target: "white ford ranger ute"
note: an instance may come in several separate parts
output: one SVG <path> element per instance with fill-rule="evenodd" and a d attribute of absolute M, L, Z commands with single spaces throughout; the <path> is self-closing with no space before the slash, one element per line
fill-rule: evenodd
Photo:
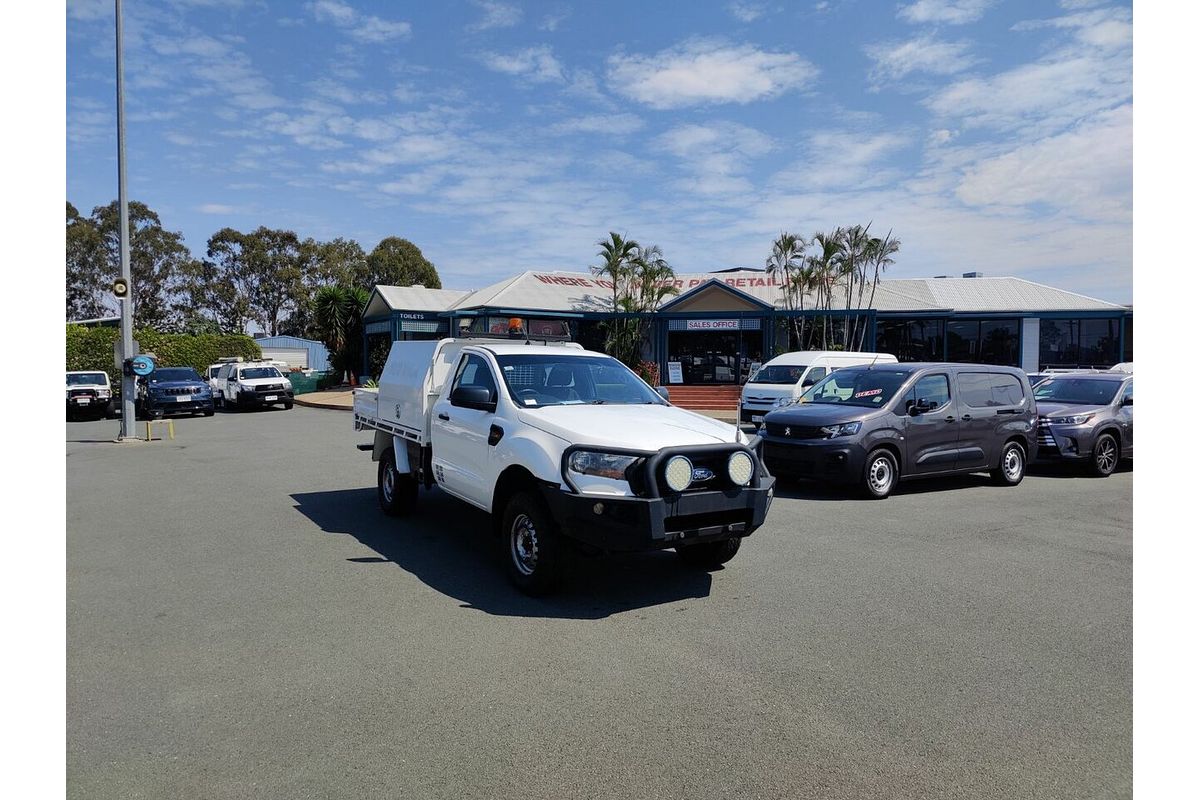
<path fill-rule="evenodd" d="M 378 500 L 385 513 L 402 516 L 415 508 L 419 487 L 440 489 L 489 513 L 503 544 L 508 574 L 519 589 L 531 594 L 550 592 L 558 583 L 563 547 L 569 542 L 590 553 L 674 548 L 687 564 L 712 569 L 735 556 L 742 540 L 762 525 L 773 497 L 774 480 L 762 465 L 757 437 L 749 440 L 737 427 L 671 406 L 626 366 L 604 354 L 586 351 L 578 345 L 483 339 L 394 342 L 377 387 L 354 392 L 354 429 L 374 431 L 374 443 L 358 445 L 378 461 Z"/>

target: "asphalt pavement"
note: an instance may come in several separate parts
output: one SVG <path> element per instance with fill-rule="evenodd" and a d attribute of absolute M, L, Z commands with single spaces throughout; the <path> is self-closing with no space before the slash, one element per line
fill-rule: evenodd
<path fill-rule="evenodd" d="M 484 515 L 436 491 L 422 494 L 418 514 L 404 521 L 385 517 L 375 504 L 375 468 L 345 412 L 298 407 L 175 421 L 175 441 L 114 445 L 120 421 L 67 423 L 67 781 L 71 798 L 823 798 L 1105 798 L 1131 795 L 1131 614 L 1132 470 L 1095 480 L 1066 469 L 1041 469 L 1014 488 L 993 487 L 984 476 L 907 484 L 886 501 L 867 501 L 817 485 L 784 485 L 766 521 L 724 570 L 690 572 L 669 552 L 577 561 L 567 591 L 547 599 L 528 599 L 509 588 Z"/>

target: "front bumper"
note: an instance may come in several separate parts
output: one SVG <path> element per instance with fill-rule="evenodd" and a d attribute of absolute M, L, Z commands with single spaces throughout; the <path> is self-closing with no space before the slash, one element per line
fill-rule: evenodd
<path fill-rule="evenodd" d="M 678 545 L 748 536 L 763 524 L 773 498 L 774 478 L 765 474 L 758 479 L 759 486 L 715 491 L 688 492 L 675 496 L 649 498 L 572 493 L 553 486 L 543 487 L 543 496 L 565 536 L 604 551 L 640 551 L 670 548 Z"/>
<path fill-rule="evenodd" d="M 761 426 L 763 419 L 767 413 L 776 410 L 777 406 L 773 404 L 760 406 L 751 404 L 743 404 L 739 406 L 739 422 L 753 424 Z M 760 418 L 755 422 L 754 417 Z"/>
<path fill-rule="evenodd" d="M 293 391 L 282 390 L 269 393 L 260 393 L 238 392 L 236 402 L 239 407 L 256 408 L 272 405 L 279 405 L 293 402 L 294 396 Z M 274 401 L 265 399 L 271 396 L 275 397 Z"/>
<path fill-rule="evenodd" d="M 68 413 L 107 413 L 112 403 L 112 398 L 73 397 L 66 399 L 66 409 Z"/>
<path fill-rule="evenodd" d="M 812 441 L 799 441 L 764 435 L 763 457 L 768 469 L 775 474 L 843 483 L 855 482 L 862 474 L 866 454 L 862 446 L 844 440 Z"/>
<path fill-rule="evenodd" d="M 214 406 L 212 396 L 192 396 L 184 401 L 175 400 L 173 395 L 166 398 L 149 398 L 146 402 L 146 411 L 151 415 L 160 415 L 205 412 L 214 412 Z"/>
<path fill-rule="evenodd" d="M 1037 431 L 1037 442 L 1036 461 L 1049 461 L 1087 459 L 1091 455 L 1096 435 L 1096 427 L 1092 425 L 1053 425 L 1039 421 Z"/>

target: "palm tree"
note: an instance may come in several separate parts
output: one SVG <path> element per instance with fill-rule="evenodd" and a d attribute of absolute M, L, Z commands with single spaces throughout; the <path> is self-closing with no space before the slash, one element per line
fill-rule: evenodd
<path fill-rule="evenodd" d="M 337 285 L 319 288 L 314 298 L 314 325 L 319 335 L 330 351 L 335 368 L 341 371 L 357 371 L 361 362 L 361 316 L 369 298 L 367 291 L 360 287 L 349 287 Z"/>
<path fill-rule="evenodd" d="M 814 274 L 817 308 L 830 312 L 832 305 L 832 291 L 842 250 L 842 229 L 838 228 L 830 235 L 819 231 L 812 236 L 811 244 L 818 249 L 818 255 L 808 257 L 807 262 Z M 829 316 L 827 312 L 822 318 L 821 349 L 828 349 L 829 323 Z"/>
<path fill-rule="evenodd" d="M 858 224 L 842 230 L 842 251 L 840 263 L 840 273 L 845 282 L 845 302 L 846 314 L 843 335 L 843 346 L 848 351 L 855 337 L 858 318 L 855 317 L 855 331 L 851 330 L 850 313 L 855 286 L 859 287 L 859 303 L 861 304 L 862 289 L 865 283 L 865 272 L 867 265 L 866 254 L 870 238 L 868 234 L 870 223 L 865 228 Z"/>
<path fill-rule="evenodd" d="M 804 253 L 808 245 L 804 239 L 786 232 L 782 232 L 773 245 L 771 254 L 765 261 L 767 275 L 776 278 L 782 286 L 785 309 L 789 311 L 795 311 L 796 288 L 795 279 L 796 270 L 804 264 Z M 797 318 L 793 316 L 791 320 L 793 332 L 799 337 Z"/>
<path fill-rule="evenodd" d="M 597 241 L 601 249 L 596 253 L 602 260 L 601 265 L 591 268 L 594 274 L 608 276 L 613 286 L 613 307 L 614 314 L 618 311 L 619 297 L 624 287 L 628 282 L 633 263 L 640 248 L 639 242 L 628 240 L 614 232 L 609 232 L 610 239 Z"/>
<path fill-rule="evenodd" d="M 867 252 L 867 262 L 873 266 L 874 270 L 870 296 L 866 307 L 869 311 L 872 307 L 876 290 L 881 276 L 894 261 L 893 257 L 901 247 L 901 241 L 892 236 L 890 228 L 887 234 L 883 239 L 871 238 Z M 864 324 L 860 339 L 859 350 L 862 350 L 866 332 L 866 328 Z"/>

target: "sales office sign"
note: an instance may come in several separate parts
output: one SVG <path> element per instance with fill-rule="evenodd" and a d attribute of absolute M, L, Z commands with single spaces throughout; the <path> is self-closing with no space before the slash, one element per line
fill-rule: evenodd
<path fill-rule="evenodd" d="M 736 330 L 740 329 L 740 320 L 736 319 L 696 319 L 694 320 L 686 320 L 686 330 Z"/>

